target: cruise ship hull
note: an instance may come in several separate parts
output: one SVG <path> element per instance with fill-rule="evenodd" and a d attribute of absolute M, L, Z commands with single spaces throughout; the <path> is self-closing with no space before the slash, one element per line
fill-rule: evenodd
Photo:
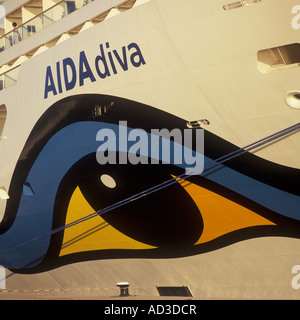
<path fill-rule="evenodd" d="M 298 291 L 291 285 L 294 275 L 290 272 L 299 261 L 300 199 L 299 195 L 300 161 L 299 128 L 300 112 L 286 97 L 296 98 L 299 69 L 293 64 L 289 67 L 263 72 L 259 52 L 270 48 L 286 46 L 297 42 L 297 33 L 291 26 L 293 5 L 271 0 L 227 11 L 216 0 L 209 3 L 152 0 L 109 18 L 21 64 L 17 83 L 0 93 L 7 114 L 1 141 L 1 185 L 9 198 L 1 200 L 0 249 L 0 264 L 21 279 L 32 277 L 40 278 L 43 273 L 56 274 L 55 279 L 74 267 L 88 283 L 108 283 L 111 279 L 87 277 L 96 264 L 101 270 L 111 262 L 113 276 L 119 276 L 118 264 L 126 263 L 138 276 L 147 262 L 158 273 L 148 280 L 155 286 L 161 283 L 176 285 L 178 281 L 193 288 L 195 296 L 201 298 L 258 298 L 295 297 Z M 124 151 L 120 146 L 124 124 L 128 130 L 139 129 L 150 141 L 153 135 L 151 130 L 178 130 L 183 136 L 188 128 L 192 133 L 193 141 L 191 148 L 196 152 L 199 142 L 203 144 L 203 173 L 187 174 L 187 164 L 175 162 L 175 154 L 167 164 L 160 153 L 154 162 L 150 154 L 141 154 L 139 163 L 121 163 Z M 100 164 L 97 158 L 100 142 L 97 135 L 101 131 L 120 134 L 112 151 L 116 163 Z M 152 292 L 143 280 L 135 279 L 140 292 Z M 165 272 L 171 265 L 175 280 Z M 170 138 L 170 149 L 175 150 L 176 143 Z M 200 131 L 204 140 L 197 141 L 196 133 Z M 134 277 L 125 269 L 125 274 L 134 283 Z M 72 286 L 84 285 L 71 279 Z M 270 264 L 279 266 L 270 271 Z M 272 283 L 275 278 L 280 279 L 278 284 Z"/>

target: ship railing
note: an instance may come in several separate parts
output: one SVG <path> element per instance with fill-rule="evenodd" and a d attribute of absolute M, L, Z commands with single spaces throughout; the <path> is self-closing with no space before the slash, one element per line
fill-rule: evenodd
<path fill-rule="evenodd" d="M 58 3 L 50 8 L 37 15 L 33 18 L 5 34 L 0 38 L 0 52 L 5 50 L 26 39 L 32 35 L 42 30 L 52 24 L 67 16 L 73 12 L 81 8 L 94 0 L 83 0 L 69 1 L 63 0 Z"/>
<path fill-rule="evenodd" d="M 2 90 L 11 86 L 17 82 L 19 73 L 20 65 L 19 65 L 1 74 L 0 75 L 0 90 Z"/>

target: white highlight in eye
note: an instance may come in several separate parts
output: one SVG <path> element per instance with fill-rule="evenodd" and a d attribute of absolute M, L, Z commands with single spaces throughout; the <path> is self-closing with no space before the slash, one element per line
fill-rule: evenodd
<path fill-rule="evenodd" d="M 102 183 L 107 187 L 112 189 L 116 187 L 116 182 L 110 175 L 104 174 L 100 177 Z"/>

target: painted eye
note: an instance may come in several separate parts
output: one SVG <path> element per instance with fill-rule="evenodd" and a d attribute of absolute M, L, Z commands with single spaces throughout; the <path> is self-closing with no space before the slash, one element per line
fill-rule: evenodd
<path fill-rule="evenodd" d="M 63 247 L 61 254 L 75 252 L 85 242 L 90 243 L 91 239 L 88 235 L 88 230 L 94 230 L 99 226 L 106 227 L 105 231 L 92 234 L 93 249 L 100 249 L 109 244 L 110 248 L 124 249 L 157 247 L 161 248 L 168 247 L 175 248 L 193 245 L 199 239 L 203 227 L 201 214 L 189 194 L 176 182 L 174 185 L 117 208 L 96 218 L 88 223 L 65 231 Z M 77 176 L 77 183 L 68 206 L 66 222 L 73 221 L 90 212 L 102 209 L 172 178 L 172 174 L 178 173 L 179 169 L 170 165 L 108 165 L 100 166 L 94 155 L 89 155 L 77 163 L 68 174 L 73 177 Z M 75 241 L 72 246 L 66 246 L 65 242 L 70 244 L 73 240 L 81 238 L 80 243 Z M 107 233 L 110 228 L 111 234 Z M 66 178 L 65 183 L 68 183 Z"/>
<path fill-rule="evenodd" d="M 72 228 L 65 230 L 60 256 L 85 251 L 99 251 L 116 249 L 128 250 L 167 249 L 168 253 L 174 252 L 178 255 L 215 248 L 225 243 L 233 243 L 240 240 L 241 230 L 248 235 L 255 234 L 257 228 L 262 229 L 276 226 L 276 223 L 257 213 L 256 209 L 247 201 L 233 192 L 200 176 L 193 176 L 186 180 L 181 180 L 168 187 L 108 212 L 100 216 Z M 171 179 L 177 180 L 176 176 L 182 173 L 181 169 L 170 165 L 133 165 L 109 165 L 99 166 L 94 155 L 90 155 L 77 162 L 67 175 L 64 182 L 66 186 L 71 184 L 68 176 L 76 182 L 67 206 L 66 219 L 66 224 L 81 218 L 88 214 L 108 207 L 133 195 Z"/>
<path fill-rule="evenodd" d="M 33 129 L 16 166 L 9 190 L 0 185 L 0 201 L 7 201 L 4 222 L 0 224 L 0 247 L 10 252 L 0 258 L 0 264 L 12 269 L 51 268 L 58 264 L 94 259 L 132 257 L 161 258 L 187 256 L 213 250 L 252 237 L 275 235 L 299 237 L 299 170 L 278 165 L 257 157 L 250 153 L 229 161 L 208 174 L 194 175 L 179 181 L 177 177 L 183 173 L 184 169 L 171 164 L 152 164 L 100 165 L 95 156 L 99 146 L 95 138 L 100 129 L 118 130 L 121 118 L 131 117 L 131 127 L 139 127 L 148 132 L 150 124 L 155 124 L 159 128 L 177 128 L 186 129 L 187 121 L 134 102 L 115 98 L 116 104 L 111 103 L 111 98 L 98 95 L 83 95 L 65 99 L 53 105 L 41 118 Z M 210 161 L 235 152 L 238 148 L 210 132 L 205 132 L 205 157 Z M 172 180 L 172 185 L 147 194 L 122 205 L 123 201 L 159 185 Z M 17 254 L 9 248 L 14 247 L 17 238 L 20 249 Z M 26 217 L 26 231 L 23 222 Z M 208 122 L 201 119 L 201 124 Z"/>

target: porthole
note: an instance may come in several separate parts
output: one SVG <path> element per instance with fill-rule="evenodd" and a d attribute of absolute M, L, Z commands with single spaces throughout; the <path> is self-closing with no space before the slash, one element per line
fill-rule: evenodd
<path fill-rule="evenodd" d="M 291 91 L 287 93 L 285 97 L 285 101 L 289 107 L 296 109 L 300 109 L 300 91 Z"/>

